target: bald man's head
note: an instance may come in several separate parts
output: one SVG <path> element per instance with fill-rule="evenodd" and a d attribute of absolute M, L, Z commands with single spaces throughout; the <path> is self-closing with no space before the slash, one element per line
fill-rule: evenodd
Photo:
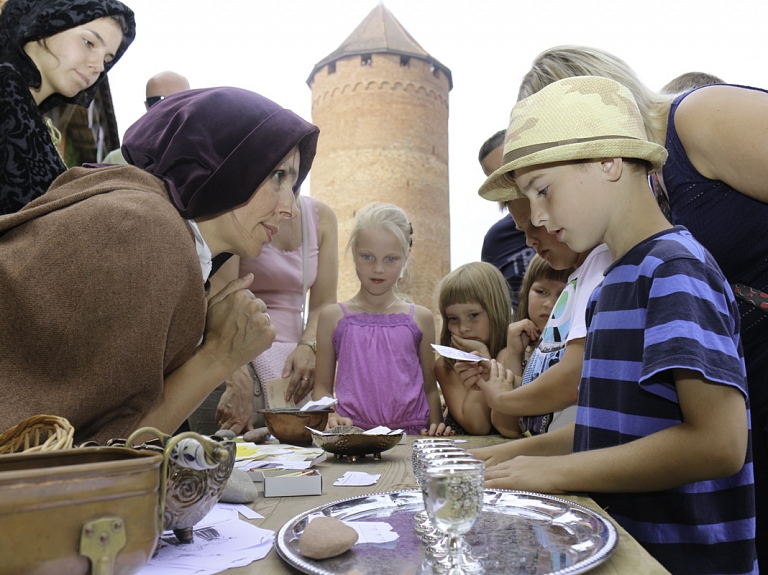
<path fill-rule="evenodd" d="M 145 104 L 147 109 L 163 98 L 179 92 L 182 92 L 190 89 L 190 85 L 187 79 L 183 76 L 177 73 L 170 71 L 163 71 L 151 77 L 148 81 L 146 87 L 146 100 Z"/>

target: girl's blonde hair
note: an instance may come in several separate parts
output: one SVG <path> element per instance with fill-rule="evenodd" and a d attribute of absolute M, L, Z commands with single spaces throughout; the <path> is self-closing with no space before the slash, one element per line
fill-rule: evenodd
<path fill-rule="evenodd" d="M 621 59 L 609 53 L 599 49 L 581 46 L 566 45 L 552 48 L 543 52 L 534 60 L 531 70 L 524 76 L 519 90 L 518 101 L 528 97 L 556 81 L 576 76 L 597 76 L 609 78 L 622 84 L 632 92 L 644 121 L 648 139 L 662 145 L 665 141 L 667 117 L 673 97 L 658 94 L 646 86 L 632 69 Z"/>
<path fill-rule="evenodd" d="M 403 300 L 411 301 L 407 295 L 399 291 L 399 281 L 408 281 L 407 267 L 410 260 L 409 253 L 412 246 L 413 229 L 404 211 L 395 205 L 383 203 L 372 203 L 365 206 L 358 211 L 352 231 L 346 247 L 345 253 L 355 249 L 358 243 L 361 232 L 366 229 L 378 228 L 390 231 L 397 239 L 400 245 L 403 258 L 403 266 L 401 272 L 400 279 L 394 287 L 394 293 Z"/>
<path fill-rule="evenodd" d="M 514 314 L 514 321 L 520 321 L 526 319 L 530 319 L 528 314 L 529 296 L 530 291 L 534 282 L 539 281 L 543 279 L 567 283 L 569 275 L 573 272 L 573 268 L 569 268 L 564 270 L 556 270 L 544 259 L 537 254 L 531 260 L 524 276 L 519 293 L 519 305 Z"/>
<path fill-rule="evenodd" d="M 383 203 L 371 203 L 362 208 L 358 213 L 346 248 L 346 253 L 356 248 L 362 230 L 372 228 L 380 228 L 389 231 L 395 235 L 401 246 L 403 258 L 407 257 L 412 244 L 412 238 L 413 230 L 404 211 L 395 205 Z"/>
<path fill-rule="evenodd" d="M 489 263 L 481 262 L 474 262 L 461 266 L 444 277 L 437 286 L 438 298 L 438 305 L 442 318 L 442 325 L 440 343 L 445 346 L 451 346 L 451 337 L 445 311 L 447 307 L 455 304 L 478 303 L 488 314 L 490 326 L 488 348 L 492 358 L 496 358 L 499 352 L 506 346 L 507 330 L 511 317 L 511 308 L 508 286 L 504 277 L 498 269 Z"/>

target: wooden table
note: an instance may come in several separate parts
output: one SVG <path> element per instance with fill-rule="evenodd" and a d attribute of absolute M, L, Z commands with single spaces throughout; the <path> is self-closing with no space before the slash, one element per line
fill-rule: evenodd
<path fill-rule="evenodd" d="M 323 494 L 319 496 L 268 498 L 260 497 L 250 506 L 265 517 L 251 521 L 254 525 L 277 532 L 285 523 L 297 515 L 314 507 L 341 499 L 383 492 L 417 488 L 411 468 L 410 445 L 399 445 L 383 454 L 381 461 L 376 461 L 370 455 L 354 463 L 343 460 L 334 460 L 330 453 L 328 460 L 316 465 L 323 475 Z M 623 528 L 614 522 L 619 534 L 619 543 L 617 549 L 607 561 L 590 572 L 596 575 L 635 574 L 668 574 L 666 570 L 635 541 Z M 292 575 L 300 573 L 282 560 L 273 548 L 266 558 L 244 567 L 224 571 L 229 575 Z M 355 470 L 373 474 L 381 474 L 379 481 L 374 485 L 363 487 L 337 487 L 332 484 L 348 470 Z M 482 437 L 467 436 L 458 438 L 468 440 L 460 447 L 471 448 L 499 443 L 499 436 Z M 575 496 L 561 496 L 598 512 L 607 517 L 590 497 Z M 408 443 L 417 436 L 408 436 Z"/>

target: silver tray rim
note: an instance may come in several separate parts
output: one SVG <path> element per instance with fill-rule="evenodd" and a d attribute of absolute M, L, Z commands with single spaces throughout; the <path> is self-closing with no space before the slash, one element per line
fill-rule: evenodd
<path fill-rule="evenodd" d="M 607 536 L 607 541 L 595 554 L 568 567 L 551 572 L 546 575 L 577 575 L 591 570 L 607 560 L 617 548 L 619 536 L 616 528 L 613 523 L 594 510 L 573 501 L 551 495 L 519 490 L 495 489 L 485 488 L 484 493 L 515 494 L 541 500 L 565 504 L 588 514 L 604 526 Z M 299 514 L 286 522 L 279 530 L 274 541 L 274 546 L 277 553 L 285 562 L 302 572 L 311 575 L 339 575 L 333 572 L 323 569 L 307 562 L 287 548 L 283 543 L 286 532 L 307 516 L 339 504 L 359 499 L 364 499 L 375 496 L 414 493 L 421 493 L 414 489 L 373 493 L 340 499 L 320 505 Z"/>

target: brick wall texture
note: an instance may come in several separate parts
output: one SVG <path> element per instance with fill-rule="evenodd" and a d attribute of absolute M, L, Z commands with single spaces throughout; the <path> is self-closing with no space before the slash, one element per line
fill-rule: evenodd
<path fill-rule="evenodd" d="M 330 205 L 338 215 L 340 256 L 339 299 L 343 301 L 354 295 L 360 287 L 351 258 L 344 253 L 357 210 L 373 201 L 392 203 L 404 209 L 414 228 L 413 245 L 408 274 L 400 284 L 400 290 L 416 303 L 437 311 L 434 301 L 434 286 L 450 269 L 450 240 L 448 162 L 448 80 L 440 69 L 432 71 L 430 63 L 414 58 L 404 61 L 397 54 L 373 53 L 367 66 L 359 55 L 345 57 L 319 70 L 312 80 L 312 120 L 321 130 L 317 154 L 313 164 L 310 182 L 312 196 Z"/>

